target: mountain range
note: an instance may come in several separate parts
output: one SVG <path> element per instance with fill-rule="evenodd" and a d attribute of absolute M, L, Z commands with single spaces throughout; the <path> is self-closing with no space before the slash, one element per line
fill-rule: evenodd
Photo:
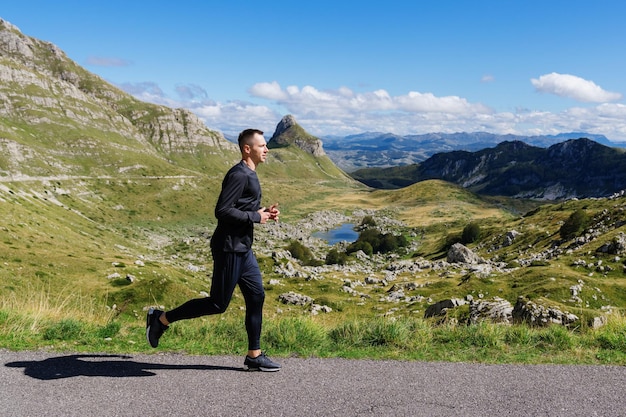
<path fill-rule="evenodd" d="M 438 153 L 461 150 L 466 151 L 478 151 L 485 148 L 495 147 L 498 143 L 520 141 L 538 147 L 547 147 L 570 139 L 587 138 L 604 145 L 613 147 L 626 146 L 626 143 L 613 143 L 603 135 L 597 135 L 581 132 L 562 133 L 557 135 L 529 136 L 506 134 L 506 135 L 482 132 L 434 133 L 401 136 L 390 133 L 374 132 L 368 132 L 344 137 L 333 136 L 323 137 L 324 147 L 330 158 L 341 168 L 347 172 L 351 172 L 363 168 L 381 168 L 415 164 L 421 162 Z"/>
<path fill-rule="evenodd" d="M 503 142 L 494 147 L 474 152 L 462 151 L 453 151 L 436 154 L 421 163 L 391 168 L 374 168 L 358 170 L 352 173 L 353 177 L 372 187 L 381 188 L 401 188 L 420 181 L 431 179 L 440 179 L 457 184 L 471 191 L 479 194 L 550 200 L 556 200 L 577 197 L 605 197 L 626 189 L 626 150 L 606 146 L 586 138 L 579 138 L 557 143 L 547 148 L 542 148 L 519 141 Z"/>

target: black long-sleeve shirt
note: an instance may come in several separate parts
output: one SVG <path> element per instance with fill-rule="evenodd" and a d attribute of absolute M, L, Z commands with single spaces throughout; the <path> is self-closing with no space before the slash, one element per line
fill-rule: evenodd
<path fill-rule="evenodd" d="M 261 216 L 258 212 L 261 200 L 261 189 L 257 174 L 242 161 L 227 172 L 222 183 L 222 189 L 215 208 L 215 215 L 218 221 L 217 227 L 211 240 L 211 248 L 215 250 L 222 250 L 226 252 L 246 252 L 252 247 L 253 239 L 254 223 L 261 222 Z"/>

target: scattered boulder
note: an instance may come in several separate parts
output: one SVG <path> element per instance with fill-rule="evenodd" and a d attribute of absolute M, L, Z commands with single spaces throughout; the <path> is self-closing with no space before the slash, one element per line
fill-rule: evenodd
<path fill-rule="evenodd" d="M 316 315 L 320 313 L 328 313 L 332 312 L 332 308 L 325 305 L 321 305 L 313 303 L 312 305 L 311 303 L 311 313 L 312 315 Z"/>
<path fill-rule="evenodd" d="M 532 325 L 541 326 L 546 326 L 551 324 L 570 325 L 578 321 L 579 320 L 578 316 L 567 312 L 563 312 L 557 308 L 541 306 L 523 297 L 519 297 L 513 309 L 512 315 L 513 317 L 513 322 L 524 322 Z"/>
<path fill-rule="evenodd" d="M 310 304 L 314 301 L 312 298 L 308 296 L 300 294 L 290 291 L 291 292 L 280 294 L 278 299 L 285 304 L 298 305 L 302 305 L 302 306 Z"/>
<path fill-rule="evenodd" d="M 451 263 L 460 263 L 473 264 L 484 263 L 484 260 L 477 255 L 470 249 L 460 243 L 455 243 L 449 250 L 447 256 L 447 261 Z"/>
<path fill-rule="evenodd" d="M 381 285 L 386 285 L 386 280 L 380 279 L 373 277 L 369 276 L 365 278 L 365 284 L 372 285 L 380 284 Z"/>
<path fill-rule="evenodd" d="M 279 300 L 285 304 L 305 306 L 310 306 L 310 311 L 312 315 L 316 315 L 320 313 L 328 313 L 332 312 L 332 308 L 327 306 L 314 303 L 311 297 L 293 292 L 283 293 L 284 294 L 279 295 Z"/>
<path fill-rule="evenodd" d="M 392 286 L 387 292 L 403 291 L 405 290 L 409 291 L 419 289 L 417 288 L 423 287 L 422 286 L 414 282 L 406 282 L 404 283 L 397 283 L 392 285 Z"/>
<path fill-rule="evenodd" d="M 626 233 L 621 232 L 610 241 L 604 244 L 597 249 L 597 252 L 615 255 L 622 255 L 626 253 Z"/>
<path fill-rule="evenodd" d="M 448 300 L 443 300 L 429 306 L 425 311 L 424 318 L 434 317 L 438 316 L 442 316 L 446 314 L 447 310 L 453 308 L 457 307 L 466 303 L 464 300 L 458 299 L 446 299 Z"/>
<path fill-rule="evenodd" d="M 595 329 L 602 327 L 607 324 L 607 317 L 605 316 L 596 316 L 598 317 L 594 317 L 592 322 L 591 325 L 592 328 Z"/>
<path fill-rule="evenodd" d="M 496 323 L 510 324 L 512 320 L 512 315 L 513 307 L 509 301 L 498 297 L 493 297 L 493 300 L 480 300 L 477 302 L 472 301 L 470 304 L 470 323 L 475 324 L 487 320 Z"/>
<path fill-rule="evenodd" d="M 517 236 L 518 236 L 522 233 L 520 233 L 514 230 L 510 230 L 512 231 L 507 232 L 504 239 L 503 246 L 506 247 L 510 246 L 513 243 Z"/>

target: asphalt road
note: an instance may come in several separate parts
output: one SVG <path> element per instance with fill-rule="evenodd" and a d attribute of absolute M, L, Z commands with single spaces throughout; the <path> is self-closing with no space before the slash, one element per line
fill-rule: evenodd
<path fill-rule="evenodd" d="M 274 358 L 283 365 L 283 370 L 274 373 L 246 372 L 242 370 L 243 357 L 227 356 L 192 356 L 177 354 L 132 355 L 126 356 L 112 355 L 66 354 L 43 352 L 15 352 L 0 350 L 0 416 L 319 416 L 622 416 L 626 416 L 626 367 L 542 365 L 538 366 L 329 359 Z"/>

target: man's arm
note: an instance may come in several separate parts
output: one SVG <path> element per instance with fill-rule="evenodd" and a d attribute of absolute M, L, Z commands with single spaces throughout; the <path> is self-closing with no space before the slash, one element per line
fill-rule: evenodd
<path fill-rule="evenodd" d="M 218 199 L 215 210 L 215 215 L 217 219 L 231 223 L 259 223 L 263 220 L 260 212 L 254 210 L 244 211 L 235 207 L 236 203 L 241 197 L 248 181 L 246 174 L 242 172 L 235 171 L 226 177 L 222 185 L 222 190 Z"/>

